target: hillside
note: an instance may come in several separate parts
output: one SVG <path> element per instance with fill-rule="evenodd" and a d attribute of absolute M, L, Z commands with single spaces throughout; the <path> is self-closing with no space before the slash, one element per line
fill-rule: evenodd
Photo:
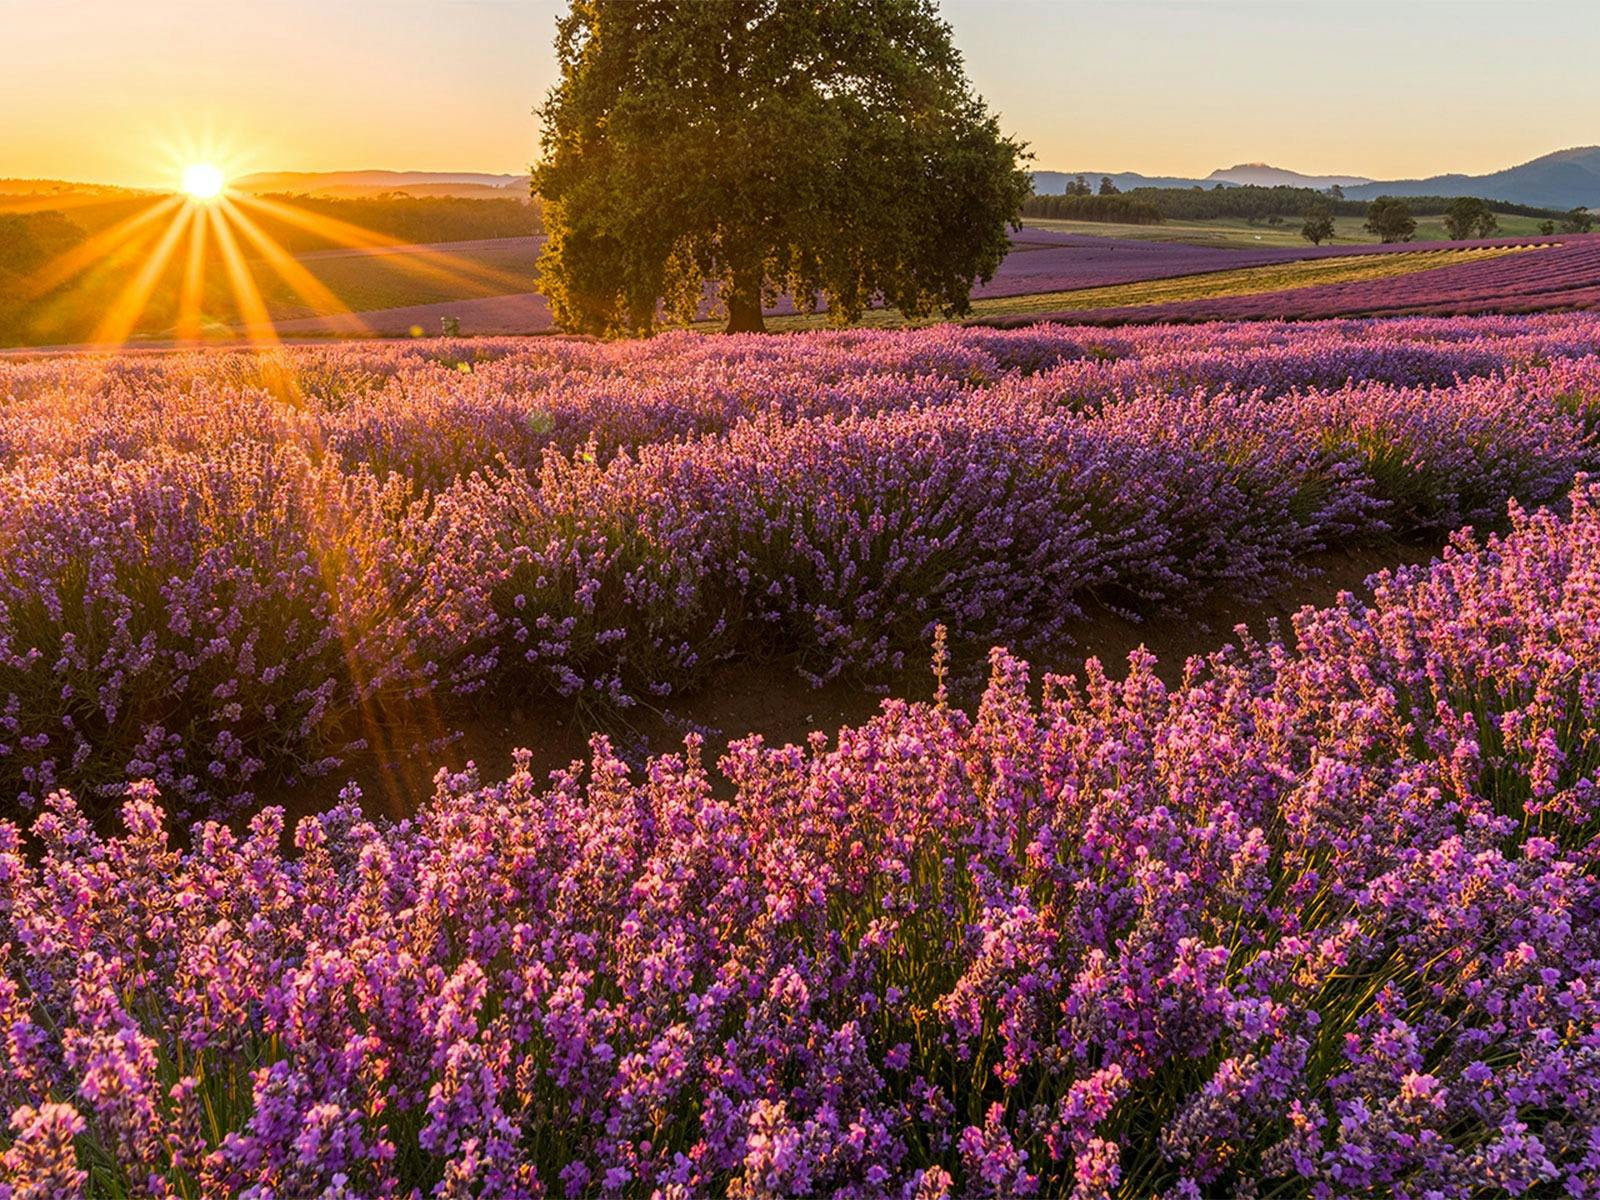
<path fill-rule="evenodd" d="M 235 190 L 256 194 L 286 194 L 351 199 L 401 192 L 420 197 L 497 198 L 513 195 L 526 199 L 528 191 L 527 175 L 495 174 L 468 172 L 409 172 L 382 170 L 363 170 L 344 172 L 268 172 L 243 176 L 230 184 Z"/>
<path fill-rule="evenodd" d="M 1061 195 L 1075 175 L 1082 174 L 1095 189 L 1107 174 L 1121 192 L 1141 188 L 1167 189 L 1229 187 L 1245 185 L 1310 187 L 1321 190 L 1338 183 L 1350 199 L 1370 199 L 1380 195 L 1415 196 L 1474 196 L 1511 203 L 1562 210 L 1575 207 L 1600 208 L 1600 145 L 1561 150 L 1500 171 L 1482 175 L 1455 173 L 1415 179 L 1378 181 L 1355 176 L 1312 176 L 1259 163 L 1217 169 L 1204 179 L 1096 171 L 1070 172 L 1037 170 L 1033 176 L 1037 195 Z"/>
<path fill-rule="evenodd" d="M 1369 198 L 1382 194 L 1403 196 L 1422 195 L 1465 194 L 1497 200 L 1559 208 L 1600 207 L 1600 145 L 1559 151 L 1489 175 L 1450 174 L 1420 179 L 1370 183 L 1345 190 L 1351 198 Z"/>

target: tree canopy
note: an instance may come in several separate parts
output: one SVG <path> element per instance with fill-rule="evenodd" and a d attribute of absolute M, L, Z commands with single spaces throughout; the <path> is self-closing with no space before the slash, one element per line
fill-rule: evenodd
<path fill-rule="evenodd" d="M 1452 201 L 1444 213 L 1444 224 L 1449 237 L 1454 240 L 1465 240 L 1471 238 L 1486 238 L 1492 236 L 1499 229 L 1497 218 L 1482 199 L 1474 197 L 1459 197 Z"/>
<path fill-rule="evenodd" d="M 1302 237 L 1316 245 L 1333 238 L 1336 230 L 1335 220 L 1330 206 L 1325 201 L 1315 201 L 1306 207 L 1301 233 Z"/>
<path fill-rule="evenodd" d="M 1006 136 L 970 89 L 948 27 L 926 0 L 575 0 L 556 31 L 560 78 L 541 107 L 543 156 L 532 181 L 543 202 L 548 241 L 540 262 L 542 287 L 561 326 L 589 333 L 649 332 L 660 320 L 691 321 L 711 290 L 725 308 L 732 331 L 761 329 L 762 302 L 785 292 L 806 312 L 825 302 L 832 321 L 846 324 L 879 299 L 909 316 L 965 313 L 974 279 L 989 279 L 1008 250 L 1007 228 L 1030 189 L 1022 144 Z"/>
<path fill-rule="evenodd" d="M 1397 197 L 1381 196 L 1372 201 L 1368 207 L 1365 228 L 1384 243 L 1407 242 L 1415 235 L 1416 222 L 1406 201 Z"/>

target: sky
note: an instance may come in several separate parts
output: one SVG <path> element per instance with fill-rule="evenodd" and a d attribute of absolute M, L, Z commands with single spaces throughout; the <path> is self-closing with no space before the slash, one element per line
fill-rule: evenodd
<path fill-rule="evenodd" d="M 1031 143 L 1037 168 L 1196 176 L 1240 162 L 1262 161 L 1310 173 L 1396 178 L 1496 170 L 1566 146 L 1600 144 L 1600 14 L 1589 0 L 941 0 L 974 84 L 1011 133 Z M 0 78 L 0 177 L 58 178 L 148 186 L 171 185 L 187 159 L 218 158 L 230 171 L 370 169 L 521 172 L 538 151 L 534 107 L 554 80 L 552 38 L 561 0 L 0 0 L 6 47 Z"/>

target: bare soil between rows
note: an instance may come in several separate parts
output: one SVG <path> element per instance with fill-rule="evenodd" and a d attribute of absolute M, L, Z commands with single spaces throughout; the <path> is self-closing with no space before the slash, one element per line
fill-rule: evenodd
<path fill-rule="evenodd" d="M 881 687 L 841 679 L 816 687 L 800 675 L 793 660 L 779 654 L 767 660 L 740 659 L 721 664 L 697 691 L 666 700 L 662 709 L 636 708 L 599 717 L 578 711 L 570 703 L 532 702 L 506 695 L 480 697 L 473 710 L 437 718 L 430 728 L 400 726 L 375 731 L 374 744 L 328 776 L 259 795 L 260 805 L 283 805 L 292 817 L 327 809 L 350 782 L 361 788 L 363 809 L 372 817 L 404 818 L 433 794 L 435 773 L 475 765 L 486 782 L 510 772 L 514 750 L 527 749 L 535 778 L 589 759 L 591 736 L 603 732 L 623 757 L 641 766 L 645 756 L 680 750 L 689 731 L 704 737 L 703 757 L 713 763 L 730 743 L 757 733 L 771 746 L 804 743 L 809 732 L 862 724 L 878 712 L 885 696 L 927 701 L 936 688 L 929 660 L 919 660 Z M 1157 673 L 1169 686 L 1180 681 L 1187 661 L 1236 643 L 1239 625 L 1263 642 L 1271 636 L 1274 620 L 1290 636 L 1289 620 L 1300 608 L 1332 605 L 1344 591 L 1369 598 L 1368 578 L 1383 570 L 1425 562 L 1437 556 L 1447 540 L 1442 536 L 1322 551 L 1301 561 L 1299 575 L 1276 586 L 1263 598 L 1246 602 L 1221 592 L 1181 613 L 1163 613 L 1139 619 L 1102 606 L 1091 606 L 1063 640 L 1029 655 L 1036 683 L 1045 673 L 1078 674 L 1088 658 L 1096 657 L 1113 677 L 1125 674 L 1128 655 L 1142 646 L 1158 657 Z"/>

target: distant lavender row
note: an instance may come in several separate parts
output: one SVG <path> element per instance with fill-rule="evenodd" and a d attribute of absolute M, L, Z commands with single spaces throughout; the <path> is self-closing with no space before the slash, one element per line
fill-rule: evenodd
<path fill-rule="evenodd" d="M 760 393 L 761 415 L 713 437 L 642 445 L 613 457 L 548 450 L 536 469 L 485 469 L 429 492 L 406 474 L 379 476 L 335 453 L 340 387 L 360 378 L 361 351 L 312 354 L 296 366 L 325 408 L 240 400 L 260 383 L 228 380 L 261 364 L 223 358 L 209 377 L 195 360 L 110 362 L 112 372 L 153 373 L 128 391 L 150 410 L 142 425 L 133 402 L 59 382 L 42 390 L 70 415 L 52 425 L 49 404 L 12 403 L 43 421 L 0 481 L 0 785 L 30 804 L 65 783 L 90 798 L 130 777 L 150 776 L 190 812 L 247 801 L 260 782 L 326 769 L 401 712 L 426 715 L 475 690 L 618 706 L 692 687 L 712 664 L 749 650 L 790 653 L 813 679 L 894 669 L 943 622 L 961 647 L 1057 640 L 1090 594 L 1109 588 L 1122 604 L 1181 609 L 1216 589 L 1255 595 L 1316 547 L 1391 532 L 1445 529 L 1498 512 L 1508 497 L 1551 497 L 1591 460 L 1600 359 L 1558 359 L 1433 390 L 1368 383 L 1281 396 L 1208 393 L 1179 355 L 1169 391 L 1148 388 L 1127 403 L 1091 404 L 1081 362 L 983 387 L 956 385 L 987 345 L 1014 349 L 1020 340 L 990 335 L 678 343 L 605 352 L 652 380 L 715 353 L 737 382 L 741 359 L 772 355 L 806 402 L 783 412 L 781 390 Z M 503 377 L 480 395 L 468 375 L 430 366 L 429 417 L 410 434 L 417 459 L 437 476 L 490 461 L 498 419 L 472 427 L 473 414 L 519 398 Z M 960 367 L 935 378 L 860 375 L 878 396 L 907 396 L 872 413 L 808 412 L 800 363 L 850 387 L 852 364 L 884 355 Z M 1439 346 L 1402 348 L 1432 369 L 1483 353 L 1480 339 L 1436 321 Z M 1498 324 L 1519 357 L 1572 336 L 1566 325 Z M 497 364 L 539 382 L 553 369 L 508 357 Z M 96 431 L 89 442 L 71 443 L 75 414 Z M 54 367 L 81 384 L 94 362 Z M 651 386 L 600 393 L 649 397 Z"/>
<path fill-rule="evenodd" d="M 375 827 L 352 804 L 300 821 L 285 855 L 281 810 L 263 811 L 243 837 L 211 824 L 173 851 L 149 785 L 132 787 L 121 837 L 103 841 L 64 795 L 32 823 L 36 846 L 0 822 L 0 1110 L 10 1117 L 0 1183 L 9 1195 L 532 1196 L 1165 1197 L 1257 1196 L 1595 1196 L 1600 1190 L 1600 697 L 1600 490 L 1578 489 L 1569 519 L 1517 515 L 1511 536 L 1384 579 L 1370 608 L 1352 602 L 1295 619 L 1295 644 L 1223 653 L 1170 693 L 1139 654 L 1126 680 L 1051 681 L 1035 704 L 1024 665 L 1000 651 L 977 719 L 942 705 L 890 703 L 872 723 L 777 751 L 746 741 L 720 764 L 733 793 L 715 787 L 694 743 L 635 779 L 598 739 L 591 769 L 541 788 L 522 763 L 503 784 L 446 775 L 412 820 Z"/>
<path fill-rule="evenodd" d="M 1600 307 L 1600 234 L 1566 236 L 1560 245 L 1459 265 L 1377 279 L 1308 287 L 1277 292 L 1150 305 L 1072 311 L 1061 316 L 1072 323 L 1104 323 L 1276 319 L 1320 319 L 1342 316 L 1440 315 L 1539 312 Z M 1001 327 L 1050 318 L 1045 313 L 1021 317 L 994 318 L 991 323 Z"/>
<path fill-rule="evenodd" d="M 1047 326 L 1008 331 L 944 328 L 911 332 L 720 340 L 681 335 L 617 346 L 554 340 L 297 348 L 280 361 L 246 354 L 79 356 L 0 364 L 0 464 L 28 457 L 139 457 L 161 446 L 206 453 L 251 442 L 337 451 L 345 465 L 402 472 L 417 488 L 446 486 L 456 475 L 506 462 L 536 471 L 547 448 L 591 453 L 604 462 L 620 449 L 726 431 L 745 419 L 874 413 L 950 403 L 1011 373 L 1046 374 L 1060 404 L 1071 406 L 1198 388 L 1274 395 L 1369 381 L 1405 386 L 1438 386 L 1511 368 L 1592 354 L 1600 345 L 1600 319 L 1590 315 L 1481 321 L 1332 322 L 1312 329 L 1269 325 L 1113 330 Z"/>
<path fill-rule="evenodd" d="M 1110 238 L 1027 227 L 1013 235 L 1012 248 L 993 279 L 972 289 L 974 298 L 1015 296 L 1101 287 L 1326 258 L 1409 252 L 1488 248 L 1500 246 L 1538 246 L 1558 244 L 1558 239 L 1544 237 L 1385 244 L 1333 244 L 1322 246 L 1199 246 L 1176 242 Z M 771 312 L 779 314 L 794 312 L 793 304 L 785 297 Z"/>

